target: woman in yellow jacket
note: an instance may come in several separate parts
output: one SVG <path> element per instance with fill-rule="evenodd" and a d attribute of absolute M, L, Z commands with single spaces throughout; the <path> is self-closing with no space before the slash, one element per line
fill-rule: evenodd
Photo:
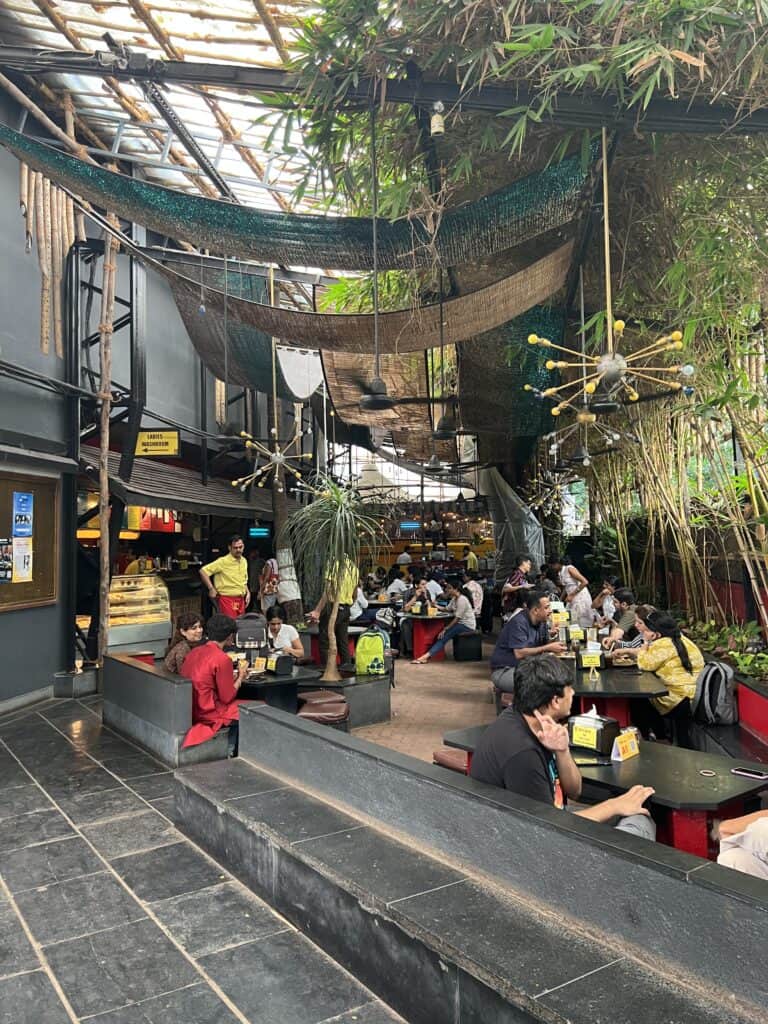
<path fill-rule="evenodd" d="M 704 665 L 703 656 L 695 644 L 681 633 L 678 624 L 669 613 L 652 610 L 645 619 L 638 616 L 636 625 L 644 640 L 643 646 L 637 649 L 637 663 L 640 670 L 653 672 L 664 682 L 669 692 L 664 696 L 633 702 L 633 720 L 646 739 L 652 732 L 657 739 L 671 739 L 671 722 L 676 725 L 676 738 L 679 746 L 691 748 L 689 727 L 692 717 L 692 702 L 695 695 L 697 678 Z"/>

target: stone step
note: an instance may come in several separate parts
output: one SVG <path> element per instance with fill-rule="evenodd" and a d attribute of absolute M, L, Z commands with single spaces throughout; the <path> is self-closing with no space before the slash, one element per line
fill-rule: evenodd
<path fill-rule="evenodd" d="M 723 1019 L 722 1007 L 699 1003 L 688 989 L 671 986 L 668 978 L 647 970 L 617 946 L 566 925 L 556 911 L 408 845 L 344 809 L 321 800 L 241 759 L 183 768 L 174 775 L 178 826 L 384 1001 L 413 1024 L 459 1021 L 463 1024 L 520 1024 L 524 1022 L 644 1024 L 715 1024 Z M 730 1007 L 728 1021 L 749 1021 Z M 579 873 L 573 864 L 563 864 L 563 872 Z M 597 889 L 595 900 L 612 899 Z"/>

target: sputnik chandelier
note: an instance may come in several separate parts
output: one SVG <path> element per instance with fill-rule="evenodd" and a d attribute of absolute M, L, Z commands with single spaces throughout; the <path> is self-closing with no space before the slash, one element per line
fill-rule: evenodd
<path fill-rule="evenodd" d="M 280 494 L 284 489 L 281 471 L 292 474 L 299 481 L 304 481 L 301 469 L 301 460 L 312 460 L 312 453 L 300 453 L 300 441 L 305 432 L 297 426 L 294 435 L 283 448 L 276 439 L 272 449 L 245 431 L 241 432 L 239 436 L 245 440 L 245 447 L 263 457 L 267 461 L 252 472 L 231 482 L 233 486 L 245 491 L 247 487 L 255 483 L 259 487 L 264 487 L 271 473 L 273 476 L 273 485 Z M 275 425 L 270 432 L 273 438 L 277 438 L 277 429 Z"/>
<path fill-rule="evenodd" d="M 606 299 L 606 349 L 596 354 L 587 354 L 584 345 L 584 320 L 582 299 L 582 351 L 576 351 L 533 333 L 528 336 L 528 344 L 568 355 L 571 359 L 548 359 L 545 364 L 547 370 L 571 370 L 576 367 L 580 372 L 562 384 L 542 389 L 526 384 L 525 389 L 544 399 L 557 399 L 550 411 L 555 418 L 567 410 L 575 411 L 578 425 L 587 426 L 595 423 L 598 415 L 617 411 L 621 405 L 666 396 L 675 392 L 691 393 L 690 380 L 695 371 L 693 365 L 648 365 L 666 354 L 684 348 L 682 332 L 675 330 L 640 349 L 623 353 L 617 348 L 623 337 L 626 322 L 613 319 L 611 281 L 607 132 L 603 126 L 602 143 L 603 230 Z M 644 382 L 664 391 L 641 394 L 639 390 Z"/>

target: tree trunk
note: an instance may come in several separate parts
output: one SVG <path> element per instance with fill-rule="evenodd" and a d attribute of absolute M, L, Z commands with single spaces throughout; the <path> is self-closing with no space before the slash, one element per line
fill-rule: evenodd
<path fill-rule="evenodd" d="M 337 662 L 337 657 L 338 653 L 335 629 L 339 607 L 339 601 L 337 597 L 333 603 L 327 626 L 328 652 L 324 673 L 321 678 L 321 682 L 338 682 L 342 679 Z"/>

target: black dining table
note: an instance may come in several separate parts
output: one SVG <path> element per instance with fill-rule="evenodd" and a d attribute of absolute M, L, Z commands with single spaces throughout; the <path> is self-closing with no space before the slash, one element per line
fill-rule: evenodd
<path fill-rule="evenodd" d="M 729 757 L 694 751 L 664 744 L 640 741 L 640 754 L 623 762 L 612 762 L 608 765 L 579 765 L 582 778 L 604 798 L 628 791 L 634 785 L 650 786 L 656 791 L 649 801 L 655 806 L 659 840 L 678 849 L 704 857 L 715 855 L 709 839 L 713 817 L 724 818 L 737 817 L 744 813 L 744 802 L 768 787 L 768 780 L 734 775 L 731 770 L 738 766 L 757 773 L 766 773 L 766 764 L 734 760 Z M 479 725 L 449 732 L 442 737 L 445 745 L 467 751 L 469 761 L 487 725 Z M 595 759 L 594 752 L 571 748 L 574 756 Z"/>
<path fill-rule="evenodd" d="M 301 666 L 294 666 L 290 675 L 279 676 L 266 671 L 247 676 L 238 691 L 238 699 L 249 700 L 264 700 L 268 705 L 290 713 L 296 713 L 298 709 L 298 685 L 318 682 L 322 673 L 318 669 Z"/>
<path fill-rule="evenodd" d="M 669 692 L 664 682 L 653 673 L 642 671 L 635 667 L 626 668 L 610 667 L 597 671 L 596 679 L 590 679 L 589 670 L 579 670 L 574 667 L 574 693 L 579 705 L 574 708 L 574 712 L 589 710 L 593 704 L 599 714 L 613 718 L 623 727 L 631 724 L 631 703 L 635 700 L 663 696 Z"/>

